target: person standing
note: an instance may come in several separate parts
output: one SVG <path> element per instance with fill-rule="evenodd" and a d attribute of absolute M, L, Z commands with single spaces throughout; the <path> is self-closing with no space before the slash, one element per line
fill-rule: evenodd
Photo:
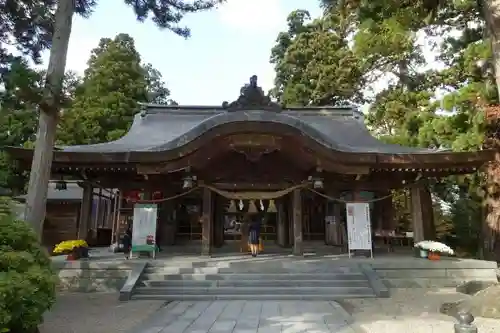
<path fill-rule="evenodd" d="M 125 233 L 123 237 L 122 244 L 123 242 L 123 247 L 126 259 L 129 259 L 132 245 L 132 228 L 130 224 L 129 224 Z"/>
<path fill-rule="evenodd" d="M 260 228 L 261 226 L 260 219 L 257 215 L 257 217 L 253 218 L 251 223 L 249 227 L 249 243 L 252 256 L 255 257 L 257 256 L 259 248 L 260 234 Z"/>

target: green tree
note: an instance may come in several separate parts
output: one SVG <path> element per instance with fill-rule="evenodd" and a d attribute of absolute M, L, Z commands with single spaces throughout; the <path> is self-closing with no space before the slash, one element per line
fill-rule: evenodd
<path fill-rule="evenodd" d="M 424 145 L 432 142 L 436 145 L 457 150 L 466 150 L 477 149 L 482 146 L 485 139 L 485 147 L 500 149 L 500 138 L 498 129 L 500 125 L 499 114 L 495 108 L 491 122 L 485 122 L 484 112 L 492 104 L 497 104 L 500 91 L 500 2 L 492 0 L 465 0 L 461 1 L 441 0 L 429 0 L 407 1 L 384 0 L 370 1 L 366 0 L 356 1 L 345 0 L 357 8 L 362 22 L 372 22 L 378 27 L 388 20 L 392 20 L 400 25 L 414 27 L 420 25 L 428 35 L 443 36 L 445 40 L 441 45 L 441 58 L 447 66 L 446 70 L 436 72 L 427 79 L 440 88 L 449 92 L 448 96 L 441 102 L 447 112 L 446 117 L 433 115 L 421 123 L 422 127 L 419 131 L 419 142 Z M 500 161 L 495 161 L 489 165 L 486 173 L 487 177 L 472 177 L 475 181 L 469 183 L 469 192 L 477 192 L 479 186 L 484 185 L 486 190 L 482 198 L 488 207 L 488 213 L 483 228 L 482 254 L 490 257 L 494 253 L 500 259 L 500 203 L 498 199 L 500 185 Z M 322 0 L 327 9 L 336 4 L 336 0 Z M 479 200 L 478 196 L 471 195 L 472 200 Z M 457 39 L 456 31 L 460 32 Z M 449 34 L 450 30 L 456 33 Z"/>
<path fill-rule="evenodd" d="M 495 81 L 490 43 L 488 36 L 488 24 L 484 20 L 481 2 L 471 1 L 400 1 L 390 0 L 332 1 L 324 0 L 325 10 L 331 12 L 339 2 L 347 3 L 356 10 L 359 28 L 354 38 L 354 49 L 359 56 L 369 60 L 368 69 L 369 79 L 382 75 L 391 77 L 390 85 L 375 95 L 367 117 L 370 127 L 385 140 L 408 145 L 452 149 L 456 151 L 464 151 L 481 149 L 485 135 L 484 106 L 496 102 L 498 98 Z M 478 194 L 485 178 L 480 174 L 474 174 L 467 177 L 450 177 L 433 188 L 434 194 L 447 202 L 452 207 L 447 218 L 453 225 L 452 231 L 462 238 L 467 237 L 461 230 L 468 228 L 468 221 L 476 221 L 481 214 Z M 423 35 L 430 38 L 440 36 L 443 40 L 435 40 L 434 48 L 440 52 L 439 59 L 444 62 L 445 68 L 441 70 L 422 70 L 426 65 L 416 38 Z M 472 200 L 467 209 L 458 209 L 463 200 Z M 436 90 L 446 95 L 440 100 L 435 99 Z M 450 197 L 449 192 L 456 194 Z"/>
<path fill-rule="evenodd" d="M 39 118 L 38 133 L 31 170 L 26 207 L 26 218 L 34 227 L 38 235 L 41 235 L 45 213 L 47 191 L 57 127 L 57 123 L 61 106 L 62 92 L 62 85 L 66 63 L 67 52 L 72 26 L 72 20 L 75 13 L 85 16 L 90 14 L 97 1 L 93 0 L 59 0 L 55 11 L 51 49 L 46 79 L 43 91 L 43 97 L 39 104 Z M 211 9 L 224 0 L 199 0 L 189 3 L 182 0 L 161 0 L 143 1 L 125 0 L 126 4 L 132 7 L 139 21 L 143 21 L 152 16 L 154 22 L 158 27 L 168 29 L 183 37 L 189 37 L 190 33 L 189 28 L 178 26 L 185 14 Z M 46 4 L 54 4 L 51 0 Z M 46 10 L 50 10 L 49 5 Z"/>
<path fill-rule="evenodd" d="M 118 139 L 127 132 L 139 107 L 138 103 L 150 100 L 154 102 L 168 104 L 170 92 L 165 86 L 160 73 L 149 64 L 141 66 L 141 58 L 135 47 L 133 38 L 126 34 L 119 34 L 114 39 L 102 38 L 97 48 L 92 51 L 82 83 L 79 87 L 71 108 L 65 109 L 61 117 L 58 136 L 58 143 L 71 145 L 99 143 Z"/>
<path fill-rule="evenodd" d="M 271 62 L 274 66 L 276 72 L 275 87 L 271 90 L 271 95 L 279 100 L 282 104 L 292 106 L 320 105 L 336 105 L 361 101 L 361 89 L 363 82 L 363 64 L 355 55 L 349 45 L 349 36 L 351 29 L 350 15 L 344 13 L 343 9 L 311 22 L 309 12 L 302 10 L 293 11 L 288 17 L 288 31 L 280 33 L 271 52 Z"/>
<path fill-rule="evenodd" d="M 52 28 L 53 26 L 54 12 L 56 1 L 20 0 L 11 0 L 7 1 L 3 1 L 0 7 L 0 80 L 3 80 L 3 76 L 10 66 L 11 62 L 20 59 L 12 54 L 12 45 L 18 51 L 34 60 L 36 62 L 40 61 L 41 52 L 50 46 Z M 37 18 L 35 21 L 33 17 Z"/>
<path fill-rule="evenodd" d="M 146 64 L 142 66 L 145 73 L 146 83 L 146 87 L 148 98 L 148 102 L 157 104 L 166 105 L 172 105 L 177 104 L 174 100 L 170 98 L 170 90 L 166 86 L 161 73 L 150 64 Z"/>
<path fill-rule="evenodd" d="M 37 111 L 36 104 L 40 98 L 45 76 L 45 72 L 31 69 L 26 62 L 20 58 L 12 58 L 11 62 L 5 70 L 3 74 L 3 88 L 0 92 L 0 147 L 9 146 L 24 146 L 29 145 L 36 140 Z M 27 179 L 27 174 L 15 165 L 4 152 L 0 152 L 0 187 L 8 188 L 12 193 L 17 194 L 24 191 Z M 68 107 L 72 100 L 75 92 L 79 84 L 79 79 L 75 74 L 70 72 L 65 75 L 64 86 L 64 105 Z"/>

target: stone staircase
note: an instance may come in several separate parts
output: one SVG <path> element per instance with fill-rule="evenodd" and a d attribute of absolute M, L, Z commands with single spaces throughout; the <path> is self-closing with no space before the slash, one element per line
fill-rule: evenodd
<path fill-rule="evenodd" d="M 324 259 L 317 261 L 291 258 L 269 259 L 259 257 L 240 261 L 228 261 L 220 260 L 184 263 L 153 262 L 147 265 L 132 295 L 132 299 L 168 300 L 333 300 L 351 298 L 389 297 L 389 291 L 371 268 L 356 264 L 346 265 L 340 265 L 331 260 Z"/>

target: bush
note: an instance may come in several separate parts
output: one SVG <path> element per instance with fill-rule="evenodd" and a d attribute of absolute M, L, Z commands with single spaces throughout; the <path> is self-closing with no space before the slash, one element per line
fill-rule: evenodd
<path fill-rule="evenodd" d="M 56 276 L 51 267 L 51 262 L 47 253 L 41 246 L 34 232 L 26 222 L 15 219 L 11 209 L 12 201 L 4 196 L 0 201 L 0 332 L 18 333 L 25 332 L 35 332 L 43 319 L 43 314 L 51 307 L 55 300 L 56 282 Z"/>

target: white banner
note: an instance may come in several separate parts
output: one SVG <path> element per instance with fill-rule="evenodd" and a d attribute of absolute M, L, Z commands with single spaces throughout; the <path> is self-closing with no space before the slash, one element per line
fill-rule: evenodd
<path fill-rule="evenodd" d="M 133 223 L 132 228 L 132 252 L 154 252 L 156 248 L 156 238 L 157 216 L 157 204 L 135 204 L 134 207 Z"/>
<path fill-rule="evenodd" d="M 354 250 L 372 250 L 371 226 L 370 219 L 370 208 L 368 203 L 347 203 L 346 206 L 347 221 L 348 243 L 349 251 Z"/>

